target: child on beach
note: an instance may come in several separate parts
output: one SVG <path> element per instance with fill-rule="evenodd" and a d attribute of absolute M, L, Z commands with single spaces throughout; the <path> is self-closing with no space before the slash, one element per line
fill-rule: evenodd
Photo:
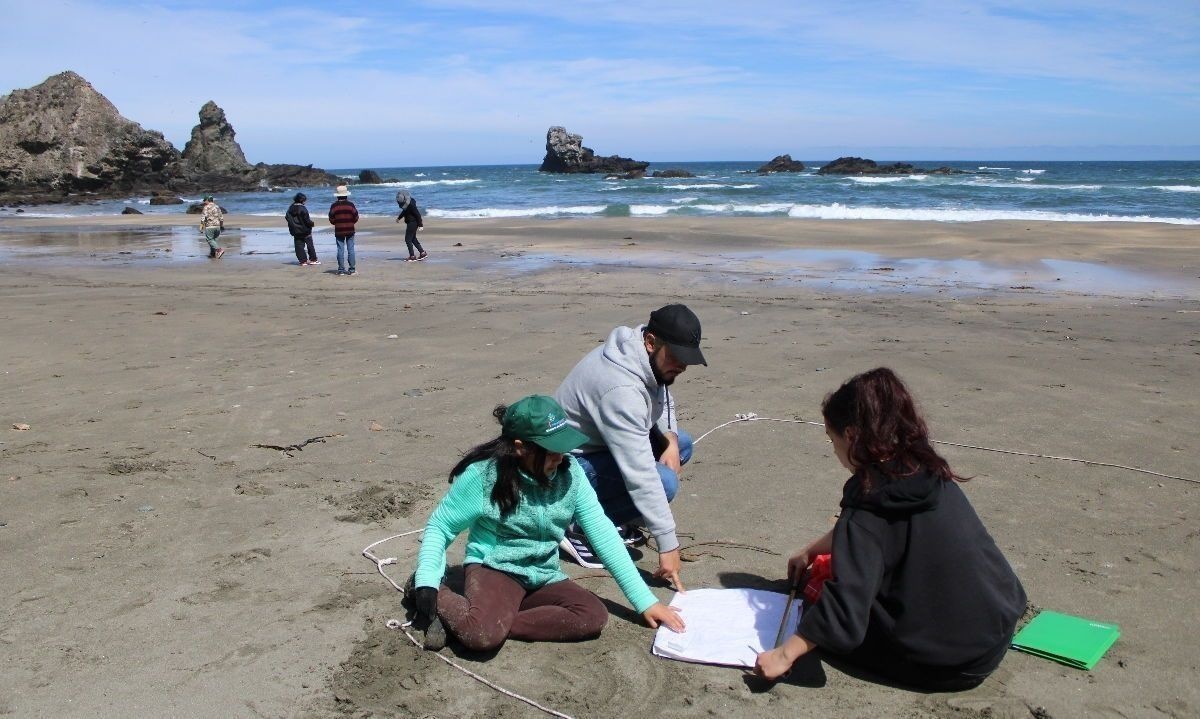
<path fill-rule="evenodd" d="M 428 519 L 415 570 L 405 590 L 405 602 L 427 625 L 424 647 L 436 650 L 444 645 L 446 628 L 468 649 L 478 651 L 496 650 L 509 638 L 530 641 L 575 641 L 598 637 L 609 615 L 601 600 L 563 575 L 559 567 L 558 546 L 572 520 L 578 524 L 630 603 L 652 628 L 662 624 L 679 633 L 685 624 L 676 611 L 658 601 L 641 578 L 612 522 L 607 519 L 580 465 L 568 454 L 587 440 L 567 423 L 563 409 L 550 397 L 531 394 L 508 407 L 499 406 L 492 412 L 501 425 L 501 436 L 469 450 L 450 472 L 450 489 Z M 465 597 L 441 584 L 446 565 L 446 549 L 463 530 L 469 531 L 465 552 Z"/>
<path fill-rule="evenodd" d="M 806 607 L 796 633 L 777 648 L 758 654 L 754 673 L 771 680 L 784 676 L 800 656 L 817 648 L 898 683 L 933 691 L 956 691 L 976 686 L 1000 664 L 1027 603 L 1023 587 L 956 482 L 964 482 L 932 448 L 925 424 L 903 382 L 888 368 L 878 368 L 851 378 L 822 402 L 826 431 L 840 463 L 853 473 L 842 489 L 841 513 L 834 527 L 788 560 L 788 578 L 796 584 L 819 555 L 831 554 L 832 573 L 814 604 Z"/>

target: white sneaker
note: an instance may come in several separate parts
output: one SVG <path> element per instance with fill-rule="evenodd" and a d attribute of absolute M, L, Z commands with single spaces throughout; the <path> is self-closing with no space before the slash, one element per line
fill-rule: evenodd
<path fill-rule="evenodd" d="M 581 535 L 569 531 L 559 544 L 560 550 L 576 563 L 583 567 L 593 569 L 603 568 L 603 565 L 593 553 L 585 538 Z"/>

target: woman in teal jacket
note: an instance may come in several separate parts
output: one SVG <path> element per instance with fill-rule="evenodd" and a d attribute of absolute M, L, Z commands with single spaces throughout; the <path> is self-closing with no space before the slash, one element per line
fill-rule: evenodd
<path fill-rule="evenodd" d="M 597 637 L 607 621 L 608 611 L 595 595 L 568 579 L 559 568 L 558 547 L 569 524 L 576 521 L 628 600 L 652 628 L 662 624 L 679 633 L 685 628 L 676 610 L 658 602 L 640 576 L 613 524 L 607 518 L 581 468 L 567 453 L 586 442 L 586 437 L 568 425 L 562 408 L 550 397 L 533 395 L 493 412 L 503 428 L 500 436 L 467 452 L 450 473 L 451 488 L 430 516 L 405 599 L 427 623 L 425 648 L 436 649 L 444 645 L 446 628 L 470 651 L 497 650 L 508 638 L 530 641 L 574 641 Z M 465 591 L 463 596 L 440 584 L 446 568 L 446 549 L 463 530 L 469 531 L 465 554 Z"/>

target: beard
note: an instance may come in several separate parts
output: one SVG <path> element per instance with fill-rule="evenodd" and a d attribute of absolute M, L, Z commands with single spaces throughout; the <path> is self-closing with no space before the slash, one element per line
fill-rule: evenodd
<path fill-rule="evenodd" d="M 658 357 L 660 352 L 663 351 L 663 347 L 659 347 L 650 357 L 650 362 L 654 378 L 659 386 L 671 386 L 676 377 L 667 378 L 663 375 L 658 366 Z"/>

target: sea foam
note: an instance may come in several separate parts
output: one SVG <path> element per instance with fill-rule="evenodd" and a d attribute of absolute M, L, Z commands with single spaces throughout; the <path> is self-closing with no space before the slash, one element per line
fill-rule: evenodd
<path fill-rule="evenodd" d="M 970 210 L 923 208 L 917 209 L 903 209 L 872 207 L 848 207 L 835 203 L 831 205 L 795 205 L 788 211 L 789 217 L 809 219 L 878 220 L 930 221 L 941 222 L 972 222 L 1005 220 L 1067 222 L 1153 222 L 1184 225 L 1200 225 L 1200 218 L 1182 218 L 1071 213 L 1021 210 Z"/>
<path fill-rule="evenodd" d="M 587 206 L 571 206 L 567 207 L 553 206 L 529 208 L 483 208 L 459 210 L 452 210 L 430 209 L 426 214 L 432 217 L 437 217 L 449 219 L 474 219 L 528 217 L 549 217 L 567 215 L 585 215 L 600 214 L 607 209 L 607 205 L 589 205 Z"/>

